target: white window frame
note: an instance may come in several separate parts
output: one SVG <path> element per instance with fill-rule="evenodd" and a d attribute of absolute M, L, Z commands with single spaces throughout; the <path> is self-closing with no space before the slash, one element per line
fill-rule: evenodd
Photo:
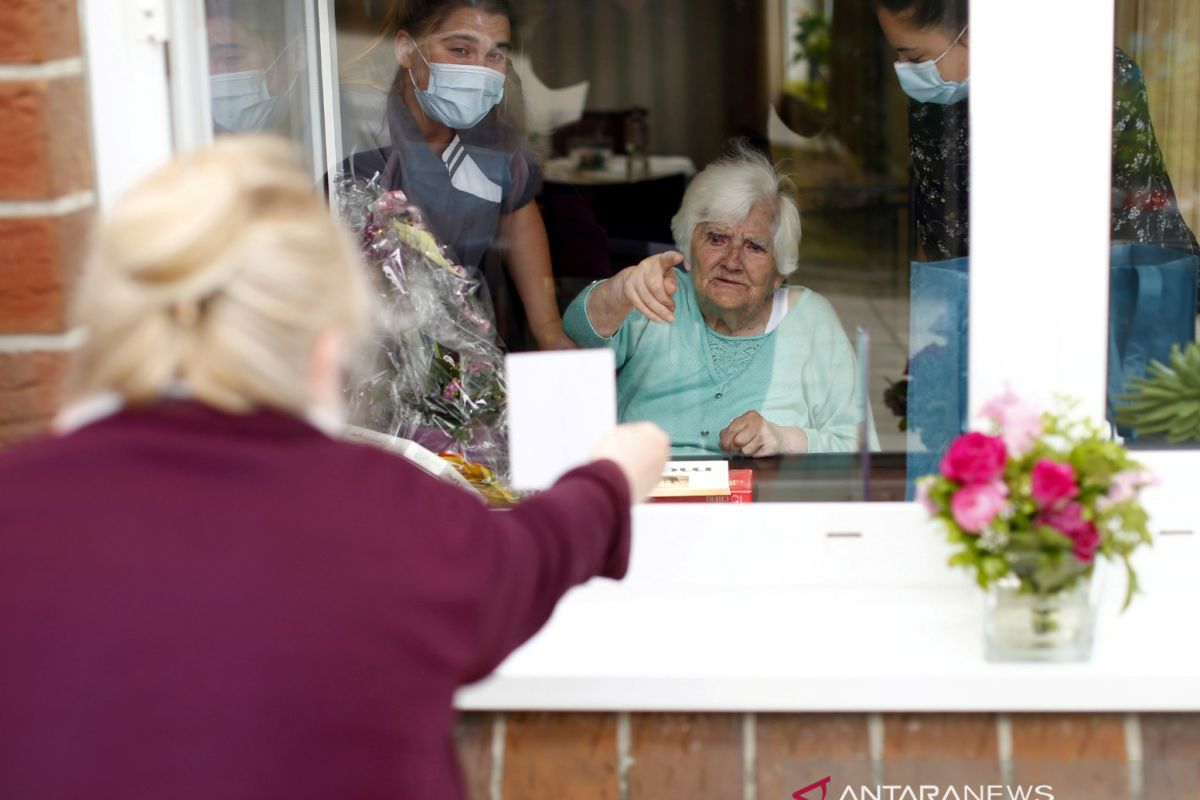
<path fill-rule="evenodd" d="M 969 298 L 971 319 L 969 405 L 972 413 L 1006 385 L 1043 404 L 1059 393 L 1078 398 L 1087 414 L 1103 420 L 1107 361 L 1111 83 L 1114 0 L 1010 0 L 1004 4 L 984 0 L 971 5 L 972 263 Z M 122 13 L 113 14 L 108 2 L 85 0 L 83 9 L 98 179 L 102 208 L 149 168 L 211 138 L 203 38 L 203 0 L 122 0 Z M 317 32 L 308 52 L 315 63 L 309 79 L 321 86 L 320 120 L 325 163 L 336 163 L 340 155 L 333 0 L 310 0 Z M 1166 526 L 1200 528 L 1187 506 L 1192 475 L 1200 474 L 1200 450 L 1142 452 L 1137 455 L 1159 473 L 1164 483 L 1151 495 L 1151 510 L 1167 513 Z M 818 515 L 830 528 L 863 527 L 886 531 L 913 524 L 914 514 L 896 514 L 896 503 L 822 503 Z M 777 504 L 771 516 L 789 528 L 788 520 L 814 518 L 812 504 Z M 1054 54 L 1054 87 L 1045 84 L 1046 59 L 1019 55 Z M 1039 204 L 1052 213 L 1052 225 L 1037 224 Z M 164 39 L 172 39 L 169 77 Z M 163 25 L 154 16 L 169 12 Z"/>

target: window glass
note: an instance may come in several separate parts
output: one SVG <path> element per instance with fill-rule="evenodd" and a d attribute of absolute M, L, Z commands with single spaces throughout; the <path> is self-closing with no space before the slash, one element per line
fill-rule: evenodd
<path fill-rule="evenodd" d="M 296 141 L 309 159 L 315 178 L 324 173 L 321 146 L 320 103 L 314 80 L 316 70 L 310 68 L 310 59 L 316 58 L 315 36 L 311 3 L 286 0 L 205 0 L 211 104 L 214 134 L 219 136 L 234 133 L 275 133 Z"/>
<path fill-rule="evenodd" d="M 1195 100 L 1200 92 L 1200 7 L 1161 0 L 1116 0 L 1116 39 L 1113 67 L 1114 93 L 1112 171 L 1112 257 L 1110 281 L 1108 409 L 1119 433 L 1135 447 L 1196 446 L 1200 439 L 1200 352 L 1195 344 L 1197 329 L 1197 274 L 1200 267 L 1200 247 L 1194 234 L 1200 221 L 1200 117 Z"/>
<path fill-rule="evenodd" d="M 936 18 L 913 19 L 912 3 L 888 0 L 890 19 L 858 0 L 585 0 L 449 3 L 433 16 L 410 15 L 408 3 L 336 0 L 342 172 L 383 191 L 399 189 L 477 296 L 506 350 L 582 345 L 611 347 L 617 356 L 621 419 L 652 419 L 669 430 L 678 458 L 725 458 L 760 471 L 764 499 L 813 498 L 825 484 L 824 500 L 865 496 L 861 450 L 871 451 L 871 500 L 911 497 L 911 477 L 933 469 L 943 449 L 962 428 L 966 410 L 967 64 L 966 2 L 949 2 Z M 710 166 L 735 152 L 761 155 L 770 186 L 756 195 L 752 154 L 720 173 Z M 855 356 L 859 328 L 868 333 L 869 349 Z M 786 203 L 794 203 L 801 221 L 789 227 Z M 655 307 L 665 290 L 670 308 Z"/>

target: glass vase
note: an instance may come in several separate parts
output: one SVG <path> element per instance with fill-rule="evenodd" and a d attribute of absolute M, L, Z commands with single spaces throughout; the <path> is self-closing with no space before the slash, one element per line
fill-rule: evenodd
<path fill-rule="evenodd" d="M 1050 662 L 1088 661 L 1092 650 L 1095 613 L 1093 608 L 1090 576 L 1081 577 L 1072 587 L 1050 594 L 1022 593 L 1020 580 L 1011 575 L 991 584 L 986 594 L 984 621 L 987 660 L 997 662 L 1029 661 Z"/>

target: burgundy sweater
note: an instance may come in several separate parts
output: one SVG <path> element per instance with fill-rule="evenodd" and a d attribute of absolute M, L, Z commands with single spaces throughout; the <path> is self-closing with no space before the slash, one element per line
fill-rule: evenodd
<path fill-rule="evenodd" d="M 463 794 L 452 743 L 453 691 L 488 674 L 506 655 L 540 628 L 565 590 L 596 575 L 621 578 L 628 562 L 630 532 L 628 487 L 617 465 L 603 461 L 571 472 L 554 487 L 508 512 L 490 512 L 479 500 L 382 451 L 331 440 L 297 418 L 269 412 L 234 417 L 191 403 L 173 403 L 106 419 L 72 434 L 0 453 L 0 798 L 222 798 L 458 798 Z"/>

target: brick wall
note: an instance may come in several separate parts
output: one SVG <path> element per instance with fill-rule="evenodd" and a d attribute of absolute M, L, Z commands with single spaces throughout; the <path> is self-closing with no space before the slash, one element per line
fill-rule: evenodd
<path fill-rule="evenodd" d="M 68 352 L 77 337 L 68 333 L 67 299 L 79 267 L 95 205 L 94 181 L 85 79 L 76 0 L 5 0 L 0 19 L 0 448 L 43 430 L 54 410 Z"/>
<path fill-rule="evenodd" d="M 960 800 L 965 787 L 1049 785 L 1055 800 L 1193 800 L 1200 797 L 1200 714 L 696 714 L 474 713 L 461 716 L 455 736 L 470 798 L 480 800 L 788 800 L 797 791 L 829 775 L 828 800 L 840 800 L 850 786 L 857 800 L 867 797 L 859 787 L 897 786 L 885 800 L 923 800 L 919 786 L 955 787 Z M 806 794 L 807 800 L 820 800 L 820 788 Z M 906 784 L 917 794 L 901 797 Z"/>

